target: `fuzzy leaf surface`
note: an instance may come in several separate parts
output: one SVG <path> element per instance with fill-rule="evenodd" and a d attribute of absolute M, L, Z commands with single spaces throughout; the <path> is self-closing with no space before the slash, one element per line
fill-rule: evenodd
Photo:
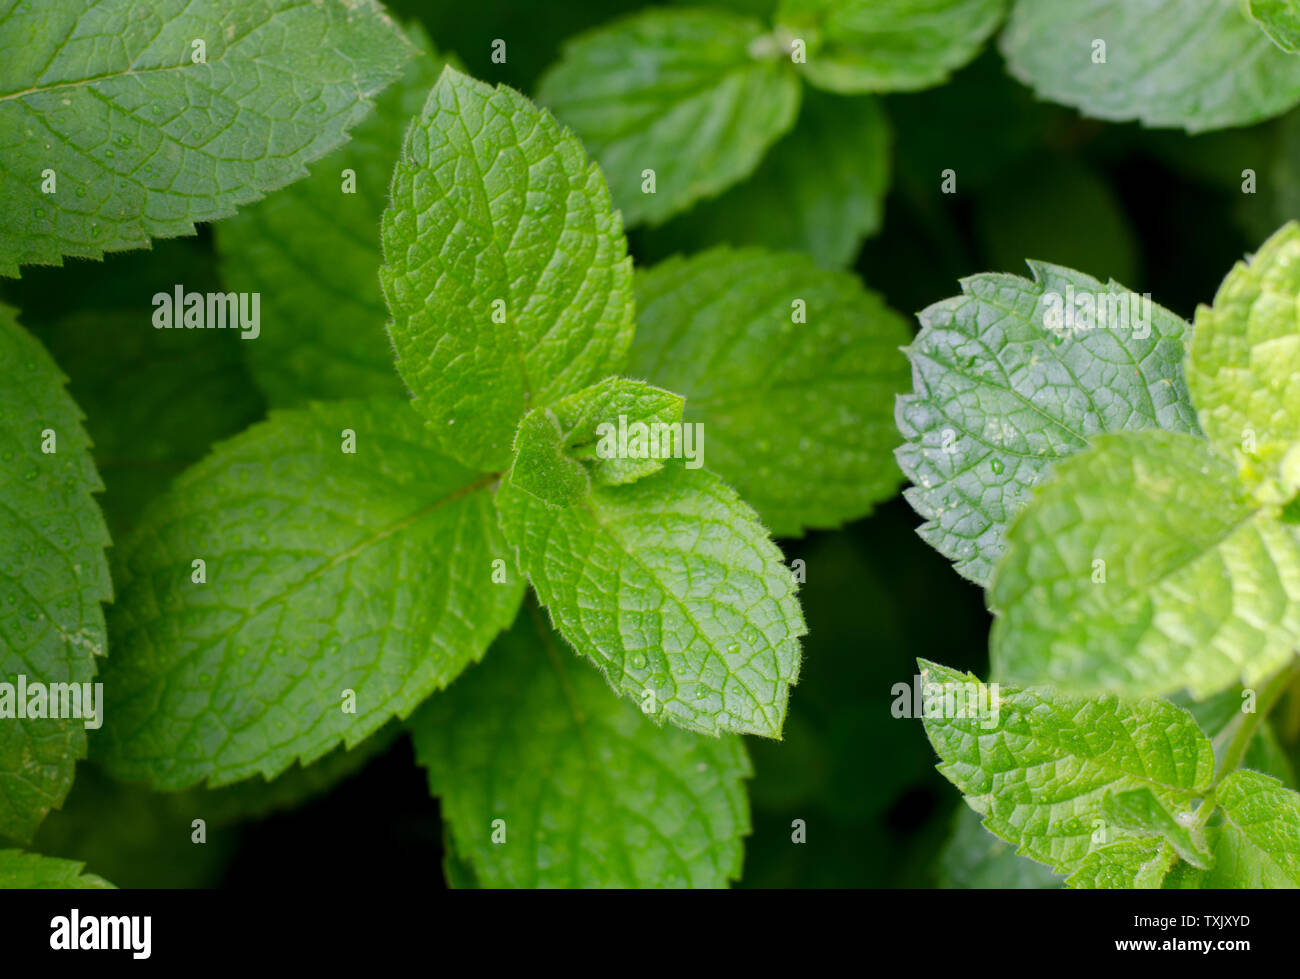
<path fill-rule="evenodd" d="M 1016 846 L 1018 852 L 1068 875 L 1080 869 L 1093 848 L 1122 840 L 1152 838 L 1152 834 L 1131 831 L 1111 825 L 1104 808 L 1108 794 L 1146 788 L 1173 814 L 1185 813 L 1208 789 L 1215 770 L 1211 744 L 1188 713 L 1164 700 L 1081 699 L 1045 689 L 999 687 L 995 710 L 973 708 L 978 701 L 991 705 L 994 692 L 971 675 L 921 661 L 927 687 L 925 729 L 940 759 L 939 771 L 963 792 L 970 807 L 983 815 L 985 828 Z M 949 690 L 954 704 L 967 704 L 966 711 L 945 709 Z M 1093 841 L 1099 824 L 1106 827 L 1106 840 Z"/>
<path fill-rule="evenodd" d="M 598 666 L 615 689 L 637 700 L 656 721 L 670 720 L 689 730 L 712 735 L 730 732 L 780 736 L 790 685 L 798 680 L 799 639 L 806 631 L 793 579 L 754 511 L 717 477 L 703 469 L 686 469 L 682 459 L 667 459 L 655 474 L 621 485 L 598 485 L 558 506 L 530 491 L 526 473 L 508 473 L 495 497 L 503 531 L 561 635 Z M 529 438 L 529 419 L 521 426 L 521 444 Z M 529 459 L 528 445 L 520 444 L 520 459 Z"/>
<path fill-rule="evenodd" d="M 1210 828 L 1215 835 L 1215 867 L 1202 877 L 1200 886 L 1206 888 L 1300 888 L 1300 795 L 1287 789 L 1275 779 L 1253 771 L 1239 770 L 1228 775 L 1216 789 L 1215 797 L 1222 815 L 1222 825 Z"/>
<path fill-rule="evenodd" d="M 913 484 L 904 496 L 927 521 L 918 531 L 926 541 L 954 561 L 960 574 L 985 587 L 1005 548 L 1006 528 L 1051 464 L 1082 449 L 1090 439 L 1105 432 L 1159 429 L 1177 432 L 1198 432 L 1181 367 L 1189 324 L 1122 287 L 1058 266 L 1030 261 L 1033 279 L 991 272 L 962 280 L 962 295 L 938 302 L 918 314 L 923 328 L 906 352 L 912 363 L 913 392 L 898 399 L 895 419 L 906 443 L 897 450 L 898 463 Z M 1092 329 L 1067 329 L 1065 307 L 1085 296 L 1106 298 Z"/>
<path fill-rule="evenodd" d="M 381 232 L 384 260 L 379 276 L 393 320 L 389 327 L 400 373 L 446 454 L 480 470 L 503 470 L 509 465 L 515 428 L 526 411 L 580 389 L 620 368 L 632 331 L 632 274 L 621 223 L 599 169 L 588 160 L 581 143 L 544 111 L 510 88 L 489 86 L 446 67 L 408 133 L 394 174 Z"/>

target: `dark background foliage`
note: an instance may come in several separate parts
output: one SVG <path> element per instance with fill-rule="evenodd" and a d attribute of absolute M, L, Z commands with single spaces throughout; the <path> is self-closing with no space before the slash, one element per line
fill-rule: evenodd
<path fill-rule="evenodd" d="M 1270 180 L 1280 132 L 1292 119 L 1198 137 L 1095 122 L 1042 102 L 1006 75 L 999 54 L 992 48 L 941 88 L 884 100 L 895 135 L 892 182 L 882 232 L 867 242 L 854 266 L 865 282 L 905 314 L 956 293 L 960 277 L 991 269 L 1023 274 L 1026 256 L 1117 279 L 1185 317 L 1212 296 L 1225 271 L 1282 221 Z M 801 682 L 794 690 L 783 743 L 749 742 L 757 773 L 751 785 L 754 831 L 748 843 L 743 885 L 797 887 L 935 886 L 954 879 L 944 849 L 961 802 L 939 775 L 919 722 L 891 717 L 892 685 L 911 681 L 917 657 L 984 672 L 989 619 L 980 594 L 914 533 L 918 518 L 900 497 L 846 528 L 783 544 L 788 556 L 806 561 L 805 610 L 810 627 Z M 116 536 L 130 526 L 140 506 L 176 472 L 265 413 L 234 334 L 214 334 L 200 355 L 165 331 L 114 328 L 121 318 L 148 318 L 149 296 L 180 281 L 193 291 L 219 288 L 210 228 L 195 239 L 157 242 L 153 250 L 110 256 L 103 264 L 71 260 L 64 269 L 31 269 L 2 289 L 70 376 L 72 392 L 85 411 L 108 492 L 101 498 Z M 360 772 L 304 806 L 240 825 L 210 828 L 207 846 L 192 846 L 188 816 L 174 799 L 111 782 L 84 762 L 64 811 L 52 814 L 34 844 L 41 853 L 79 858 L 120 886 L 325 887 L 383 887 L 417 878 L 425 888 L 442 879 L 440 816 L 406 738 L 398 738 Z M 423 20 L 439 50 L 456 52 L 473 74 L 529 91 L 566 37 L 641 5 L 630 0 L 554 4 L 477 0 L 472 4 L 397 0 L 394 13 Z M 199 382 L 169 383 L 168 365 L 183 357 L 203 360 Z M 510 46 L 506 65 L 492 64 L 489 45 L 499 36 Z M 1259 173 L 1260 194 L 1242 194 L 1242 170 Z M 957 194 L 940 193 L 941 172 L 956 171 Z M 789 841 L 793 819 L 807 823 L 807 843 Z M 630 240 L 639 260 L 643 244 L 635 231 Z"/>

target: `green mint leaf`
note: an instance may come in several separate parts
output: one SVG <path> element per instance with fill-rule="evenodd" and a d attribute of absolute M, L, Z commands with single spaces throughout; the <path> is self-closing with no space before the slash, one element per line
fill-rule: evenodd
<path fill-rule="evenodd" d="M 1015 852 L 1015 848 L 983 827 L 980 815 L 967 806 L 961 805 L 954 818 L 954 830 L 939 857 L 939 886 L 949 889 L 1053 889 L 1062 887 L 1062 880 L 1047 867 Z"/>
<path fill-rule="evenodd" d="M 906 352 L 912 363 L 914 392 L 899 399 L 895 416 L 906 443 L 897 450 L 898 463 L 914 485 L 903 495 L 927 521 L 918 531 L 927 542 L 954 561 L 958 573 L 986 587 L 1005 546 L 1005 529 L 1051 464 L 1082 449 L 1092 437 L 1105 432 L 1158 428 L 1178 432 L 1198 431 L 1181 369 L 1188 326 L 1182 319 L 1113 282 L 1106 283 L 1062 267 L 1030 261 L 1033 280 L 993 272 L 962 280 L 962 295 L 936 303 L 918 315 L 923 328 Z M 1094 316 L 1085 319 L 1090 301 Z"/>
<path fill-rule="evenodd" d="M 825 268 L 844 268 L 854 260 L 864 239 L 877 231 L 883 219 L 883 199 L 890 182 L 892 134 L 879 100 L 871 97 L 846 97 L 806 90 L 796 126 L 771 148 L 752 177 L 715 198 L 703 201 L 660 227 L 643 229 L 642 240 L 653 254 L 665 257 L 675 253 L 689 254 L 722 243 L 807 252 Z"/>
<path fill-rule="evenodd" d="M 407 63 L 402 79 L 375 98 L 375 111 L 359 123 L 343 147 L 321 160 L 305 178 L 215 226 L 224 279 L 232 290 L 261 293 L 262 327 L 257 342 L 248 345 L 249 366 L 273 408 L 301 407 L 309 401 L 376 395 L 402 396 L 404 388 L 394 369 L 392 346 L 385 332 L 388 315 L 375 271 L 382 261 L 378 226 L 388 202 L 389 185 L 409 121 L 418 114 L 442 67 L 422 29 L 414 25 L 405 32 L 419 56 Z"/>
<path fill-rule="evenodd" d="M 1278 115 L 1300 101 L 1300 61 L 1279 50 L 1246 14 L 1243 0 L 1017 0 L 1000 44 L 1010 72 L 1046 99 L 1072 106 L 1091 117 L 1116 121 L 1138 120 L 1147 126 L 1183 128 L 1195 132 L 1246 125 Z"/>
<path fill-rule="evenodd" d="M 629 371 L 686 396 L 686 421 L 701 423 L 705 439 L 704 464 L 732 484 L 777 536 L 795 536 L 810 528 L 828 528 L 868 513 L 876 503 L 893 496 L 900 479 L 890 454 L 896 439 L 891 399 L 906 382 L 906 362 L 897 350 L 909 338 L 906 322 L 850 274 L 823 270 L 804 255 L 722 247 L 687 259 L 673 258 L 637 276 L 638 329 L 629 359 Z"/>
<path fill-rule="evenodd" d="M 96 875 L 83 873 L 83 863 L 9 849 L 0 849 L 0 889 L 112 889 L 113 885 Z"/>
<path fill-rule="evenodd" d="M 593 485 L 587 493 L 575 496 L 567 486 L 560 506 L 534 492 L 533 473 L 510 472 L 494 497 L 503 530 L 558 630 L 579 652 L 591 658 L 617 691 L 633 698 L 659 724 L 667 719 L 689 730 L 715 735 L 726 731 L 780 736 L 790 685 L 797 680 L 800 636 L 806 631 L 792 576 L 754 512 L 717 477 L 687 460 L 667 459 L 657 473 L 623 485 Z M 520 424 L 519 458 L 533 458 L 533 439 L 555 440 L 557 429 L 537 431 L 532 420 L 541 410 Z"/>
<path fill-rule="evenodd" d="M 1153 836 L 1165 840 L 1183 860 L 1201 869 L 1207 869 L 1213 865 L 1213 858 L 1206 846 L 1203 832 L 1180 822 L 1171 815 L 1162 803 L 1149 789 L 1141 788 L 1104 795 L 1102 810 L 1110 825 L 1146 836 Z"/>
<path fill-rule="evenodd" d="M 1177 817 L 1189 812 L 1196 797 L 1208 792 L 1214 769 L 1212 746 L 1188 713 L 1163 700 L 1126 701 L 1111 697 L 1084 700 L 1044 689 L 985 686 L 973 676 L 921 661 L 925 699 L 925 730 L 941 761 L 939 771 L 963 792 L 970 807 L 984 816 L 984 827 L 1017 847 L 1017 852 L 1067 874 L 1077 871 L 1090 851 L 1130 837 L 1147 837 L 1114 824 L 1105 810 L 1106 795 L 1145 788 Z"/>
<path fill-rule="evenodd" d="M 662 469 L 665 461 L 657 455 L 661 444 L 667 452 L 680 443 L 663 441 L 682 432 L 682 397 L 640 382 L 611 378 L 525 416 L 516 437 L 517 452 L 509 477 L 513 485 L 552 506 L 563 507 L 582 499 L 594 484 L 614 486 L 635 481 Z M 627 432 L 628 455 L 619 454 L 620 438 Z"/>
<path fill-rule="evenodd" d="M 1157 838 L 1129 838 L 1097 848 L 1085 855 L 1066 882 L 1074 889 L 1160 889 L 1177 860 L 1175 850 L 1166 842 Z"/>
<path fill-rule="evenodd" d="M 1289 53 L 1300 53 L 1300 4 L 1295 0 L 1248 0 L 1247 8 L 1250 15 L 1278 47 Z"/>
<path fill-rule="evenodd" d="M 398 75 L 410 49 L 375 0 L 327 0 L 308 4 L 279 0 L 195 4 L 178 0 L 143 5 L 119 0 L 59 0 L 10 8 L 0 23 L 0 169 L 0 275 L 17 276 L 19 264 L 61 264 L 61 256 L 100 258 L 106 252 L 145 247 L 151 238 L 194 234 L 194 223 L 227 217 L 243 205 L 306 174 L 305 166 L 339 145 L 370 108 L 370 98 Z"/>
<path fill-rule="evenodd" d="M 743 782 L 753 773 L 740 737 L 707 738 L 651 723 L 636 706 L 616 696 L 545 624 L 540 610 L 533 605 L 489 651 L 487 659 L 422 708 L 411 722 L 418 761 L 428 769 L 430 792 L 438 797 L 454 841 L 454 852 L 469 864 L 478 887 L 721 887 L 740 876 L 744 837 L 751 829 Z"/>
<path fill-rule="evenodd" d="M 305 411 L 274 413 L 181 475 L 115 555 L 120 592 L 110 619 L 115 669 L 104 683 L 113 719 L 96 742 L 113 774 L 166 789 L 227 784 L 259 774 L 271 779 L 297 760 L 307 764 L 341 743 L 353 746 L 394 716 L 402 717 L 482 655 L 492 638 L 512 620 L 524 590 L 496 524 L 485 478 L 438 454 L 425 423 L 407 402 L 382 399 L 314 405 Z"/>
<path fill-rule="evenodd" d="M 1153 431 L 1096 437 L 1092 448 L 1059 463 L 1008 532 L 1008 548 L 989 591 L 997 616 L 990 639 L 994 675 L 1079 691 L 1121 690 L 1134 695 L 1159 694 L 1187 688 L 1198 700 L 1239 682 L 1251 687 L 1286 664 L 1300 640 L 1300 585 L 1292 568 L 1300 567 L 1300 543 L 1294 529 L 1248 500 L 1229 464 L 1212 454 L 1206 441 L 1186 435 Z"/>
<path fill-rule="evenodd" d="M 882 91 L 912 91 L 936 85 L 973 58 L 1004 17 L 1005 0 L 846 0 L 781 0 L 776 20 L 784 33 L 803 39 L 807 45 L 807 63 L 799 67 L 810 83 L 825 89 L 846 94 Z"/>
<path fill-rule="evenodd" d="M 1214 792 L 1223 823 L 1210 829 L 1214 842 L 1215 868 L 1200 879 L 1199 886 L 1206 888 L 1300 888 L 1300 796 L 1271 777 L 1252 771 L 1238 770 L 1228 775 Z"/>
<path fill-rule="evenodd" d="M 1286 503 L 1300 491 L 1300 315 L 1295 298 L 1300 294 L 1300 224 L 1289 223 L 1267 240 L 1249 262 L 1237 263 L 1217 291 L 1213 306 L 1199 306 L 1187 361 L 1187 381 L 1203 429 L 1216 449 L 1234 462 L 1255 497 L 1266 503 Z"/>
<path fill-rule="evenodd" d="M 751 175 L 770 146 L 796 122 L 801 90 L 787 51 L 777 49 L 759 21 L 717 9 L 645 10 L 581 35 L 566 44 L 561 59 L 540 80 L 537 99 L 577 133 L 602 167 L 615 201 L 629 227 L 645 222 L 657 224 L 702 198 L 711 197 Z"/>
<path fill-rule="evenodd" d="M 589 161 L 576 138 L 516 91 L 479 82 L 446 67 L 409 132 L 394 174 L 381 234 L 385 263 L 379 275 L 393 320 L 390 326 L 399 371 L 446 454 L 480 470 L 502 470 L 510 463 L 512 438 L 524 413 L 617 371 L 631 337 L 633 305 L 631 264 L 621 226 L 599 169 Z"/>
<path fill-rule="evenodd" d="M 27 843 L 48 810 L 61 804 L 72 784 L 76 760 L 86 756 L 86 724 L 103 724 L 103 704 L 91 686 L 106 643 L 102 603 L 113 595 L 105 551 L 110 539 L 93 494 L 103 490 L 82 425 L 81 411 L 64 389 L 64 376 L 40 344 L 18 324 L 16 309 L 0 304 L 0 481 L 0 684 L 0 778 L 0 836 Z M 72 698 L 67 704 L 80 706 L 82 717 L 48 717 L 51 696 Z"/>

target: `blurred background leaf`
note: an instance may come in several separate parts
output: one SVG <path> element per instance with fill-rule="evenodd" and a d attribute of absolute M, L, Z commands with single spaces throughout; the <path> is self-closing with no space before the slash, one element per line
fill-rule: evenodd
<path fill-rule="evenodd" d="M 24 324 L 42 341 L 70 380 L 69 389 L 86 416 L 86 427 L 94 446 L 94 457 L 107 489 L 100 499 L 113 539 L 120 539 L 149 500 L 162 491 L 174 476 L 204 455 L 213 442 L 236 434 L 264 415 L 264 403 L 247 370 L 242 347 L 258 341 L 242 341 L 238 330 L 154 329 L 152 296 L 183 286 L 187 292 L 221 291 L 213 255 L 207 235 L 198 240 L 176 239 L 157 243 L 153 250 L 112 254 L 102 263 L 71 260 L 65 268 L 32 268 L 6 292 L 22 311 Z"/>

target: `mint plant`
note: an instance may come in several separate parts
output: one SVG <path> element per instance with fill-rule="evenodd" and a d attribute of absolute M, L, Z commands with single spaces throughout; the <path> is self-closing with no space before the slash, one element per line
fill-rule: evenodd
<path fill-rule="evenodd" d="M 941 82 L 975 55 L 1002 18 L 1003 0 L 945 0 L 880 4 L 864 0 L 784 0 L 770 16 L 765 4 L 747 4 L 742 12 L 705 6 L 634 13 L 573 39 L 539 85 L 538 99 L 574 130 L 601 164 L 628 225 L 660 225 L 702 200 L 705 206 L 662 231 L 668 245 L 699 248 L 722 241 L 808 251 L 827 267 L 844 266 L 880 221 L 880 199 L 888 184 L 888 125 L 870 93 L 919 90 Z M 770 207 L 773 191 L 783 201 L 781 208 Z M 706 201 L 733 187 L 731 193 L 713 202 Z"/>
<path fill-rule="evenodd" d="M 987 591 L 995 619 L 990 645 L 993 675 L 1013 686 L 980 715 L 946 709 L 938 696 L 948 684 L 967 685 L 988 696 L 979 681 L 930 664 L 926 729 L 943 762 L 940 770 L 964 792 L 988 829 L 1078 886 L 1299 886 L 1300 797 L 1283 782 L 1242 764 L 1267 766 L 1267 714 L 1297 679 L 1295 581 L 1300 565 L 1292 511 L 1297 491 L 1293 378 L 1297 375 L 1300 226 L 1289 223 L 1228 274 L 1211 306 L 1199 307 L 1192 327 L 1125 290 L 1066 270 L 1031 263 L 1034 282 L 1007 276 L 979 276 L 965 284 L 965 295 L 927 309 L 912 349 L 915 393 L 899 400 L 900 464 L 916 483 L 907 496 L 929 521 L 920 532 Z M 1203 716 L 1151 696 L 1185 691 L 1200 702 L 1218 694 L 1241 712 Z"/>
<path fill-rule="evenodd" d="M 1000 716 L 996 725 L 935 711 L 924 726 L 941 760 L 940 770 L 965 793 L 971 806 L 984 817 L 985 828 L 1016 845 L 1017 852 L 1051 867 L 1075 887 L 1295 887 L 1300 877 L 1300 795 L 1266 774 L 1235 767 L 1254 730 L 1254 720 L 1243 725 L 1218 769 L 1212 744 L 1187 711 L 1162 700 L 1082 699 L 1034 688 L 1009 688 L 996 694 Z M 980 683 L 973 677 L 922 662 L 923 675 L 933 684 Z"/>
<path fill-rule="evenodd" d="M 719 886 L 737 877 L 750 824 L 744 782 L 753 773 L 740 734 L 780 737 L 805 625 L 793 576 L 762 519 L 787 535 L 845 522 L 894 492 L 888 395 L 903 381 L 904 322 L 853 278 L 796 255 L 722 249 L 635 274 L 607 187 L 575 137 L 521 95 L 444 69 L 429 92 L 431 45 L 415 28 L 406 34 L 421 53 L 351 143 L 295 189 L 254 206 L 220 232 L 225 266 L 270 293 L 308 342 L 284 364 L 256 354 L 253 367 L 275 407 L 267 419 L 218 444 L 139 514 L 112 551 L 115 597 L 107 615 L 106 718 L 91 754 L 112 776 L 172 793 L 207 819 L 309 794 L 353 767 L 426 700 L 409 727 L 446 815 L 449 878 L 489 886 Z M 396 375 L 381 381 L 370 352 L 384 325 L 367 295 L 317 332 L 304 321 L 332 319 L 328 295 L 294 308 L 293 289 L 328 288 L 334 268 L 297 280 L 329 186 L 343 170 L 372 183 L 386 151 L 393 171 L 389 192 L 357 195 L 334 232 L 345 271 L 372 261 L 386 302 Z M 814 440 L 837 451 L 818 479 L 793 481 L 781 471 Z M 10 835 L 24 841 L 66 791 L 80 743 L 63 750 L 67 775 Z M 678 433 L 673 453 L 637 447 L 637 432 Z M 394 138 L 416 92 L 428 92 L 397 151 Z M 555 828 L 596 812 L 602 828 L 579 836 Z M 723 480 L 753 486 L 759 513 Z M 379 230 L 374 248 L 360 244 L 367 217 Z M 813 413 L 815 425 L 794 427 L 792 411 Z M 646 331 L 634 341 L 638 295 Z M 686 396 L 626 375 L 677 385 Z"/>
<path fill-rule="evenodd" d="M 696 887 L 747 886 L 1300 887 L 1295 759 L 1300 737 L 1297 355 L 1300 26 L 1292 0 L 1040 0 L 630 0 L 543 10 L 496 0 L 472 9 L 392 2 L 414 19 L 394 21 L 375 0 L 54 0 L 0 5 L 0 887 L 204 886 L 247 876 L 248 855 L 275 851 L 278 879 L 313 881 L 313 832 L 345 823 L 376 846 L 360 875 L 441 850 L 446 884 L 459 887 Z M 1263 241 L 1189 324 L 1183 316 L 1243 251 Z M 904 471 L 924 542 L 895 495 Z M 991 623 L 990 658 L 968 640 Z M 914 337 L 901 308 L 924 308 Z"/>

